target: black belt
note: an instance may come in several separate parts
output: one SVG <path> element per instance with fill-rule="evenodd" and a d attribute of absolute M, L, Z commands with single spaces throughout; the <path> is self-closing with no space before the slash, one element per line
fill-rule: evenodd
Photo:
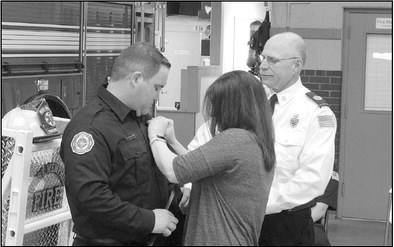
<path fill-rule="evenodd" d="M 128 241 L 118 241 L 114 239 L 108 238 L 97 238 L 89 239 L 91 238 L 86 238 L 77 234 L 76 233 L 75 239 L 79 239 L 81 241 L 85 244 L 89 246 L 139 246 L 144 245 L 144 244 Z"/>
<path fill-rule="evenodd" d="M 307 203 L 296 207 L 291 209 L 285 210 L 284 211 L 288 213 L 292 213 L 300 211 L 305 209 L 310 208 L 316 205 L 316 201 L 314 200 L 311 201 Z"/>

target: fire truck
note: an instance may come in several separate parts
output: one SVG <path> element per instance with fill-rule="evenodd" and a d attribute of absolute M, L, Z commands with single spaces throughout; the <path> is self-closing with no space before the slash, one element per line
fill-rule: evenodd
<path fill-rule="evenodd" d="M 14 107 L 38 98 L 46 98 L 55 116 L 66 117 L 70 118 L 74 114 L 94 96 L 99 86 L 107 80 L 114 60 L 124 48 L 137 41 L 149 42 L 164 51 L 164 20 L 166 12 L 166 2 L 67 2 L 2 2 L 2 77 L 1 85 L 2 107 L 2 117 Z"/>
<path fill-rule="evenodd" d="M 113 63 L 122 50 L 135 42 L 142 41 L 149 42 L 164 52 L 164 28 L 166 12 L 166 2 L 52 2 L 3 2 L 1 10 L 2 22 L 2 63 L 1 88 L 2 140 L 2 229 L 1 245 L 37 245 L 41 246 L 68 245 L 72 243 L 72 222 L 64 187 L 64 165 L 59 155 L 60 140 L 59 135 L 73 115 L 94 97 L 99 87 L 108 81 Z M 42 122 L 56 128 L 53 133 L 43 133 Z"/>

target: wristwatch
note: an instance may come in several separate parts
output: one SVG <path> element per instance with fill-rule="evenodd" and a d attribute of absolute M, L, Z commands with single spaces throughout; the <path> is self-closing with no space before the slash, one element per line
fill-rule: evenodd
<path fill-rule="evenodd" d="M 157 135 L 155 136 L 154 137 L 150 139 L 150 144 L 151 146 L 154 142 L 159 141 L 166 143 L 166 140 L 164 136 Z"/>

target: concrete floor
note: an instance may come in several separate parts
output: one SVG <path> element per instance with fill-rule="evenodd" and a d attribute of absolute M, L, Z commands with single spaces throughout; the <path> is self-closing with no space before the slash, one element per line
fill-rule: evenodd
<path fill-rule="evenodd" d="M 381 222 L 360 220 L 346 219 L 335 219 L 335 214 L 330 214 L 328 222 L 328 237 L 332 246 L 384 246 L 384 241 L 386 222 Z M 390 236 L 391 242 L 388 244 L 392 246 L 392 234 Z M 392 227 L 390 230 L 391 234 L 392 232 Z"/>

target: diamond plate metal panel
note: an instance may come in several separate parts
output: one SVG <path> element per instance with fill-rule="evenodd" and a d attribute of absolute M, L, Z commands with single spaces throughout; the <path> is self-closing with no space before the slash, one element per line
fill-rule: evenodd
<path fill-rule="evenodd" d="M 32 153 L 32 157 L 30 171 L 30 176 L 31 178 L 28 191 L 26 214 L 26 221 L 31 222 L 43 217 L 47 214 L 68 205 L 63 205 L 63 198 L 65 195 L 64 181 L 65 177 L 64 172 L 64 164 L 61 159 L 59 153 L 59 147 L 56 148 L 38 151 Z"/>
<path fill-rule="evenodd" d="M 65 221 L 58 224 L 55 224 L 24 235 L 23 246 L 67 246 L 69 238 L 69 232 L 71 221 Z"/>
<path fill-rule="evenodd" d="M 2 221 L 1 238 L 1 246 L 5 246 L 6 237 L 8 218 L 8 213 L 10 204 L 9 203 L 9 196 L 6 197 L 8 198 L 2 198 L 2 213 L 1 217 Z"/>
<path fill-rule="evenodd" d="M 11 159 L 14 152 L 15 143 L 15 139 L 11 137 L 3 136 L 2 137 L 1 144 L 2 144 L 1 148 L 2 156 L 1 172 L 1 176 L 2 178 L 9 164 Z"/>
<path fill-rule="evenodd" d="M 9 164 L 11 159 L 14 152 L 15 144 L 15 139 L 11 137 L 3 136 L 2 135 L 1 142 L 2 146 L 1 147 L 2 156 L 1 161 L 2 159 L 1 168 L 1 176 L 2 178 Z M 9 199 L 9 193 L 8 191 L 7 195 L 2 198 L 2 208 L 1 217 L 2 221 L 1 236 L 1 246 L 4 246 L 6 237 L 8 218 L 8 213 L 10 204 Z"/>

